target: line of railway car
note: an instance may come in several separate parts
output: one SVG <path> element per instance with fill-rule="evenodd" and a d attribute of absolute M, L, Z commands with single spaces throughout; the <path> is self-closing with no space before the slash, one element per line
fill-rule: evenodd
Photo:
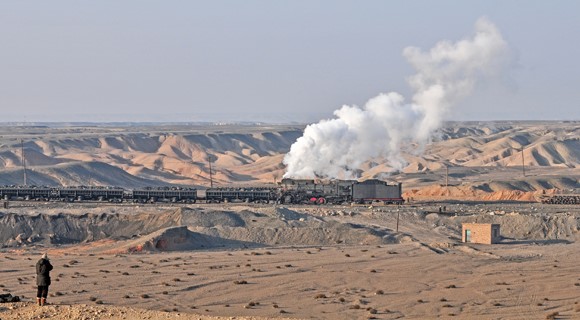
<path fill-rule="evenodd" d="M 545 204 L 573 204 L 577 205 L 580 204 L 580 194 L 560 194 L 562 195 L 557 195 L 545 196 L 540 199 L 541 202 Z"/>
<path fill-rule="evenodd" d="M 131 189 L 130 190 L 117 187 L 87 187 L 83 186 L 75 187 L 45 187 L 23 186 L 5 186 L 0 188 L 0 198 L 7 200 L 26 200 L 49 201 L 64 201 L 68 202 L 79 201 L 97 201 L 120 202 L 185 202 L 194 203 L 197 199 L 197 190 L 189 188 L 172 188 L 168 187 Z"/>
<path fill-rule="evenodd" d="M 143 203 L 150 202 L 194 203 L 201 200 L 207 203 L 235 202 L 258 203 L 303 204 L 324 204 L 369 203 L 379 201 L 388 204 L 403 204 L 401 184 L 390 185 L 380 180 L 368 180 L 360 182 L 353 180 L 334 180 L 330 181 L 283 179 L 277 186 L 265 187 L 221 187 L 202 190 L 178 187 L 151 187 L 132 189 L 126 189 L 118 187 L 90 187 L 86 186 L 70 187 L 0 186 L 0 198 L 7 200 L 68 201 L 95 201 Z"/>

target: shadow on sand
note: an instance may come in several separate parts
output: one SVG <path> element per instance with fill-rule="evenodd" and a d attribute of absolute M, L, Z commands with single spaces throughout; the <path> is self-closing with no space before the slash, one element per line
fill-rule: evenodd
<path fill-rule="evenodd" d="M 524 240 L 513 239 L 507 238 L 503 238 L 499 244 L 505 244 L 509 245 L 516 244 L 528 244 L 543 245 L 564 244 L 569 244 L 573 243 L 572 241 L 561 239 L 550 239 L 540 240 L 536 239 Z"/>

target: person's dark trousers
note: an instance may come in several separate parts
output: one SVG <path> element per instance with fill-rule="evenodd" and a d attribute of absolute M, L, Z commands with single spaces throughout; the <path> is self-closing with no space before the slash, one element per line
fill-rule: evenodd
<path fill-rule="evenodd" d="M 37 289 L 37 299 L 38 305 L 42 306 L 43 305 L 46 303 L 46 299 L 48 294 L 48 286 L 38 286 Z"/>

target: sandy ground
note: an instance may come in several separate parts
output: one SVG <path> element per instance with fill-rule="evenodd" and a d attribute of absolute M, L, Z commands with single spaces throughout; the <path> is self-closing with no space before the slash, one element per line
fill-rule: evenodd
<path fill-rule="evenodd" d="M 146 319 L 196 319 L 197 315 L 231 317 L 346 319 L 375 318 L 379 319 L 457 317 L 467 319 L 539 319 L 557 311 L 562 318 L 574 319 L 580 316 L 579 296 L 580 286 L 577 244 L 530 245 L 512 244 L 476 247 L 460 246 L 444 249 L 448 252 L 438 254 L 426 248 L 410 244 L 382 246 L 276 249 L 253 251 L 182 253 L 98 257 L 81 254 L 53 255 L 56 277 L 51 289 L 50 306 L 42 308 L 26 303 L 0 305 L 2 319 L 39 319 L 46 316 L 58 319 Z M 2 285 L 14 294 L 23 296 L 25 301 L 32 301 L 34 293 L 33 255 L 2 255 Z M 143 311 L 138 309 L 165 310 L 170 313 Z M 126 306 L 132 309 L 104 308 L 107 306 Z"/>
<path fill-rule="evenodd" d="M 341 236 L 374 226 L 370 234 L 386 229 L 391 232 L 381 236 L 385 243 L 368 242 L 301 245 L 286 243 L 249 248 L 231 246 L 217 249 L 164 252 L 153 250 L 136 253 L 109 253 L 126 247 L 139 239 L 117 240 L 107 239 L 72 245 L 58 245 L 49 247 L 27 246 L 0 249 L 0 290 L 22 297 L 23 303 L 0 304 L 0 319 L 215 319 L 289 318 L 294 319 L 421 319 L 444 318 L 479 319 L 542 319 L 557 315 L 558 319 L 580 319 L 580 265 L 577 253 L 580 247 L 576 240 L 580 215 L 576 207 L 551 207 L 532 204 L 455 205 L 452 217 L 428 212 L 431 207 L 377 208 L 361 208 L 356 214 L 332 217 L 327 214 L 340 210 L 305 207 L 291 209 L 314 219 L 301 217 L 305 225 L 287 221 L 286 231 L 312 237 L 311 228 L 323 218 L 349 226 Z M 487 220 L 503 223 L 506 237 L 500 245 L 463 245 L 458 239 L 457 222 Z M 34 265 L 40 253 L 47 250 L 54 266 L 48 307 L 34 306 L 35 282 Z M 401 212 L 400 231 L 394 231 L 396 209 Z M 225 211 L 244 214 L 249 208 L 232 206 Z M 534 233 L 536 219 L 545 224 Z M 258 215 L 256 223 L 272 221 Z M 253 210 L 267 212 L 265 208 Z"/>

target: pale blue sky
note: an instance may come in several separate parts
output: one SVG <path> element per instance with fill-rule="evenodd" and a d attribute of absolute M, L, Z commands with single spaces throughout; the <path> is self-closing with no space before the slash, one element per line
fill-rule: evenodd
<path fill-rule="evenodd" d="M 454 108 L 450 120 L 580 120 L 580 1 L 254 1 L 250 0 L 238 1 L 7 1 L 0 1 L 0 103 L 3 116 L 0 121 L 156 121 L 246 120 L 313 121 L 346 104 L 361 105 L 381 92 L 398 91 L 410 99 L 410 90 L 405 79 L 415 72 L 401 55 L 406 46 L 416 46 L 428 51 L 439 40 L 455 41 L 472 34 L 475 21 L 484 15 L 497 26 L 517 57 L 517 63 L 504 81 L 484 82 L 473 96 Z"/>

